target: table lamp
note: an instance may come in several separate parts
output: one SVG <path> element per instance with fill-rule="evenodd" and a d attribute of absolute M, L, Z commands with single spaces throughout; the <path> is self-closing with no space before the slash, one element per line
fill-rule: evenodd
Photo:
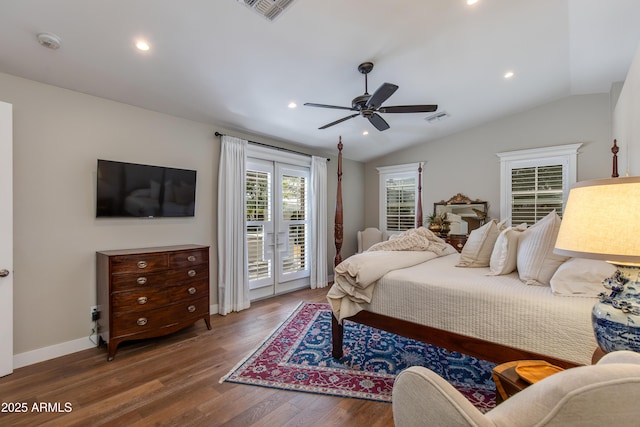
<path fill-rule="evenodd" d="M 556 242 L 554 252 L 566 256 L 604 260 L 612 264 L 618 269 L 612 277 L 603 281 L 605 292 L 601 293 L 592 311 L 592 321 L 597 343 L 604 352 L 620 350 L 629 350 L 640 352 L 640 177 L 626 177 L 578 182 L 571 188 Z"/>

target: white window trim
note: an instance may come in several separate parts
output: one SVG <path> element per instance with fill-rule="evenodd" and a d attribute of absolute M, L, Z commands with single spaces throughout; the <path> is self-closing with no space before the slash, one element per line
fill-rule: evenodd
<path fill-rule="evenodd" d="M 500 159 L 501 166 L 500 179 L 500 218 L 509 218 L 510 224 L 511 210 L 511 170 L 520 168 L 536 166 L 545 166 L 555 164 L 561 164 L 563 167 L 563 204 L 566 204 L 570 187 L 577 181 L 577 155 L 579 149 L 584 143 L 575 143 L 564 145 L 495 153 Z"/>
<path fill-rule="evenodd" d="M 424 175 L 424 166 L 426 162 L 416 162 L 418 163 L 413 163 L 389 166 L 376 167 L 379 175 L 379 229 L 390 234 L 396 234 L 399 232 L 386 230 L 386 191 L 385 182 L 388 177 L 392 176 L 396 177 L 403 176 L 415 177 L 416 181 L 415 195 L 416 205 L 416 216 L 417 214 L 418 190 L 422 183 L 418 182 L 419 176 L 418 169 L 421 164 L 422 166 Z"/>

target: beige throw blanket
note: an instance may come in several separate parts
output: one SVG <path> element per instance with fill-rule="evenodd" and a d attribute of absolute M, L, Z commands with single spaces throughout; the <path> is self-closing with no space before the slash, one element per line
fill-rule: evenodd
<path fill-rule="evenodd" d="M 443 255 L 455 253 L 455 249 L 424 227 L 419 227 L 391 237 L 391 239 L 374 245 L 365 252 L 353 255 L 335 267 L 334 284 L 326 295 L 335 316 L 341 323 L 344 318 L 352 316 L 364 309 L 364 305 L 371 302 L 375 282 L 387 273 L 394 270 L 409 267 Z"/>

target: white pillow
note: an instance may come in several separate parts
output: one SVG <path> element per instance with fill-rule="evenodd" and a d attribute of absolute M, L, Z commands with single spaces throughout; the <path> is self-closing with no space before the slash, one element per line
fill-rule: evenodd
<path fill-rule="evenodd" d="M 602 283 L 604 279 L 613 275 L 616 271 L 616 267 L 604 261 L 580 258 L 570 258 L 559 267 L 553 276 L 550 281 L 552 292 L 556 295 L 565 295 L 591 297 L 595 297 L 605 290 Z"/>
<path fill-rule="evenodd" d="M 551 278 L 561 264 L 570 257 L 558 255 L 553 252 L 561 222 L 560 218 L 554 210 L 546 216 L 523 232 L 519 240 L 517 252 L 517 269 L 521 280 L 529 285 L 536 285 L 549 286 Z"/>
<path fill-rule="evenodd" d="M 527 227 L 527 223 L 523 223 L 515 227 L 508 227 L 500 233 L 495 243 L 490 259 L 490 271 L 487 275 L 500 275 L 512 273 L 516 268 L 517 262 L 517 250 L 519 237 Z"/>
<path fill-rule="evenodd" d="M 490 257 L 496 240 L 500 232 L 496 221 L 492 220 L 481 227 L 472 231 L 469 236 L 461 252 L 459 263 L 456 265 L 459 267 L 485 267 L 489 266 Z"/>

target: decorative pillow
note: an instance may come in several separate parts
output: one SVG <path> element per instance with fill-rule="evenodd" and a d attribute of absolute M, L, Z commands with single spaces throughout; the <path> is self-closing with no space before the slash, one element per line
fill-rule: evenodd
<path fill-rule="evenodd" d="M 561 264 L 570 257 L 558 255 L 553 252 L 561 221 L 555 210 L 554 210 L 546 216 L 523 232 L 519 240 L 517 252 L 517 269 L 521 280 L 529 285 L 536 285 L 549 286 L 551 278 Z"/>
<path fill-rule="evenodd" d="M 469 236 L 461 252 L 460 260 L 457 267 L 485 267 L 489 266 L 490 257 L 496 240 L 500 232 L 498 225 L 494 219 L 481 227 L 472 231 Z"/>
<path fill-rule="evenodd" d="M 604 261 L 580 258 L 571 258 L 559 266 L 549 283 L 555 295 L 565 295 L 591 297 L 595 297 L 605 290 L 602 283 L 604 279 L 613 275 L 616 271 L 616 267 Z"/>
<path fill-rule="evenodd" d="M 527 227 L 527 223 L 523 223 L 515 227 L 508 227 L 501 232 L 496 241 L 490 259 L 490 271 L 487 275 L 500 275 L 512 273 L 516 268 L 517 260 L 517 250 L 519 237 Z"/>

